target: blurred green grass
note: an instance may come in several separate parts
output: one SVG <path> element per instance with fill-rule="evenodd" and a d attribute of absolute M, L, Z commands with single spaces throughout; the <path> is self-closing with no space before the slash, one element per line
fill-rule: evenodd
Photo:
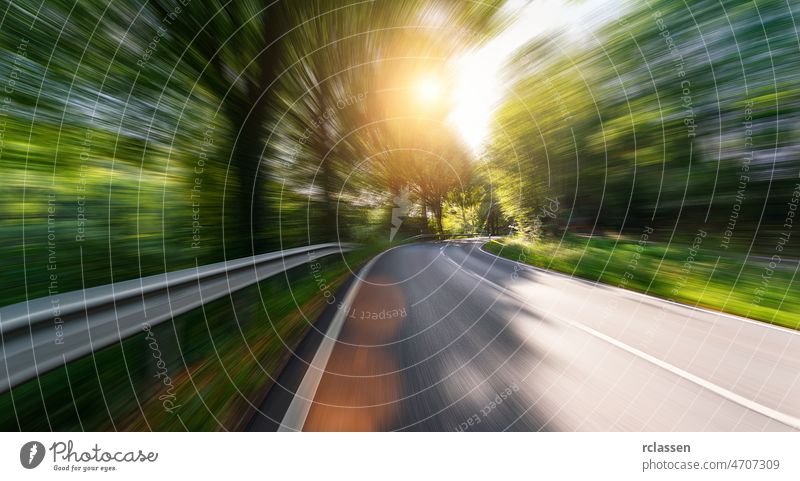
<path fill-rule="evenodd" d="M 240 429 L 253 413 L 253 407 L 270 386 L 326 305 L 325 298 L 310 274 L 309 263 L 293 269 L 183 315 L 152 328 L 174 389 L 174 405 L 181 406 L 169 413 L 161 403 L 168 391 L 157 375 L 156 361 L 144 333 L 59 368 L 0 395 L 0 429 L 7 431 L 88 431 L 103 430 L 204 431 Z M 340 257 L 332 256 L 315 260 L 321 264 L 320 272 L 334 292 L 350 273 L 386 246 L 376 243 L 346 254 L 346 264 Z"/>
<path fill-rule="evenodd" d="M 509 238 L 491 241 L 484 246 L 486 250 L 509 259 L 599 282 L 694 306 L 702 307 L 794 329 L 800 329 L 800 303 L 794 283 L 795 263 L 789 263 L 775 270 L 763 294 L 757 294 L 762 284 L 762 276 L 769 264 L 769 258 L 747 256 L 739 253 L 723 252 L 701 247 L 695 256 L 688 273 L 682 271 L 689 255 L 688 250 L 693 238 L 682 237 L 673 239 L 670 243 L 649 241 L 641 251 L 635 269 L 629 267 L 636 251 L 639 238 L 622 238 L 565 236 L 562 240 L 545 240 L 529 242 L 519 238 Z M 715 245 L 710 236 L 703 242 L 705 246 Z"/>

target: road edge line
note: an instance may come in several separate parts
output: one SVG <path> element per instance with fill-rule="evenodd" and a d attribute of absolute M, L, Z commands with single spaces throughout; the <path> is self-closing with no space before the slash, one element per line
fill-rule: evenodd
<path fill-rule="evenodd" d="M 484 253 L 494 257 L 498 259 L 518 265 L 524 268 L 529 268 L 541 272 L 556 275 L 567 279 L 592 285 L 618 289 L 625 293 L 652 300 L 664 302 L 670 305 L 677 307 L 685 308 L 696 311 L 720 316 L 746 323 L 795 335 L 800 335 L 800 330 L 793 329 L 773 323 L 748 318 L 720 311 L 693 306 L 632 290 L 621 288 L 617 286 L 597 281 L 592 281 L 577 276 L 573 276 L 557 271 L 532 265 L 500 256 L 497 255 L 484 249 L 485 243 L 478 249 Z"/>
<path fill-rule="evenodd" d="M 754 401 L 705 379 L 644 352 L 596 330 L 579 322 L 568 319 L 552 312 L 548 312 L 547 314 L 575 328 L 595 337 L 667 371 L 692 383 L 708 390 L 729 401 L 740 405 L 766 417 L 796 429 L 800 431 L 800 418 L 784 413 Z M 460 270 L 485 283 L 501 293 L 513 298 L 527 306 L 532 307 L 526 299 L 510 289 L 499 285 L 459 266 Z M 458 266 L 456 262 L 449 259 L 454 264 Z"/>
<path fill-rule="evenodd" d="M 278 427 L 277 432 L 294 432 L 301 431 L 304 425 L 331 354 L 344 324 L 347 315 L 364 279 L 373 265 L 378 259 L 392 248 L 381 252 L 374 257 L 359 271 L 353 283 L 349 288 L 331 322 L 313 358 Z"/>

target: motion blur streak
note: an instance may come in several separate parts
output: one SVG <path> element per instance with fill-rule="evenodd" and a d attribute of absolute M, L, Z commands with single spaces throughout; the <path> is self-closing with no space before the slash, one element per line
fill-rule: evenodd
<path fill-rule="evenodd" d="M 786 329 L 800 329 L 798 206 L 800 202 L 800 8 L 788 0 L 647 0 L 277 0 L 16 0 L 0 6 L 0 307 L 50 299 L 53 343 L 69 346 L 74 319 L 64 314 L 66 302 L 82 290 L 297 247 L 331 242 L 359 244 L 359 249 L 321 259 L 309 256 L 278 275 L 153 325 L 158 360 L 142 334 L 105 346 L 80 341 L 82 356 L 56 369 L 26 361 L 27 381 L 0 395 L 0 428 L 10 430 L 207 430 L 274 429 L 281 421 L 354 274 L 381 252 L 331 354 L 305 422 L 305 429 L 667 429 L 787 429 L 771 412 L 797 419 L 797 345 Z M 579 323 L 678 369 L 672 372 L 568 324 Z M 483 254 L 470 244 L 407 243 L 459 233 L 486 237 Z M 528 264 L 598 284 L 593 288 L 549 274 L 530 274 Z M 171 411 L 163 407 L 164 385 L 153 374 L 169 372 Z M 719 387 L 716 393 L 677 375 L 683 371 Z M 518 262 L 485 269 L 491 253 Z M 121 320 L 127 306 L 112 305 L 109 327 Z M 163 306 L 181 305 L 180 293 L 172 291 Z M 49 346 L 49 320 L 36 329 Z M 481 278 L 516 293 L 507 296 Z M 2 356 L 13 351 L 0 338 Z"/>
<path fill-rule="evenodd" d="M 728 431 L 794 430 L 800 427 L 800 386 L 795 382 L 800 364 L 800 335 L 794 332 L 672 305 L 661 300 L 636 296 L 619 289 L 591 284 L 543 271 L 526 270 L 513 280 L 514 265 L 480 251 L 481 240 L 402 247 L 384 254 L 372 268 L 375 286 L 356 299 L 352 308 L 356 313 L 375 308 L 374 298 L 407 299 L 408 315 L 399 326 L 392 318 L 365 323 L 350 316 L 326 372 L 329 387 L 317 393 L 305 430 L 618 430 L 651 431 L 691 430 Z M 611 299 L 617 304 L 610 316 L 606 316 Z"/>

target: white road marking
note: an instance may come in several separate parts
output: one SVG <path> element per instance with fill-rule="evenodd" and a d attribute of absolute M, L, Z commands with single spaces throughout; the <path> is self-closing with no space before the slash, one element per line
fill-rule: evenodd
<path fill-rule="evenodd" d="M 353 302 L 357 295 L 362 282 L 377 259 L 390 250 L 389 249 L 378 254 L 363 267 L 348 290 L 309 366 L 278 428 L 278 432 L 295 431 L 302 431 L 319 385 L 332 352 Z"/>
<path fill-rule="evenodd" d="M 644 352 L 637 349 L 585 325 L 552 313 L 548 314 L 567 324 L 655 365 L 739 405 L 796 429 L 800 429 L 800 418 L 795 417 L 768 407 L 738 394 Z M 526 305 L 530 306 L 528 300 L 514 292 L 462 267 L 452 259 L 448 258 L 458 269 L 497 290 L 501 293 L 509 296 Z"/>

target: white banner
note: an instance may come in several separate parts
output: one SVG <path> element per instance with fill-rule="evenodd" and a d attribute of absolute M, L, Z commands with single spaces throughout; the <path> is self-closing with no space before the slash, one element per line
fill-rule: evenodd
<path fill-rule="evenodd" d="M 74 479 L 153 480 L 186 479 L 186 475 L 199 479 L 298 479 L 326 478 L 356 480 L 461 479 L 489 480 L 510 477 L 529 479 L 613 479 L 800 480 L 800 437 L 795 433 L 688 433 L 440 433 L 386 433 L 380 434 L 286 433 L 4 433 L 0 442 L 0 480 Z"/>

